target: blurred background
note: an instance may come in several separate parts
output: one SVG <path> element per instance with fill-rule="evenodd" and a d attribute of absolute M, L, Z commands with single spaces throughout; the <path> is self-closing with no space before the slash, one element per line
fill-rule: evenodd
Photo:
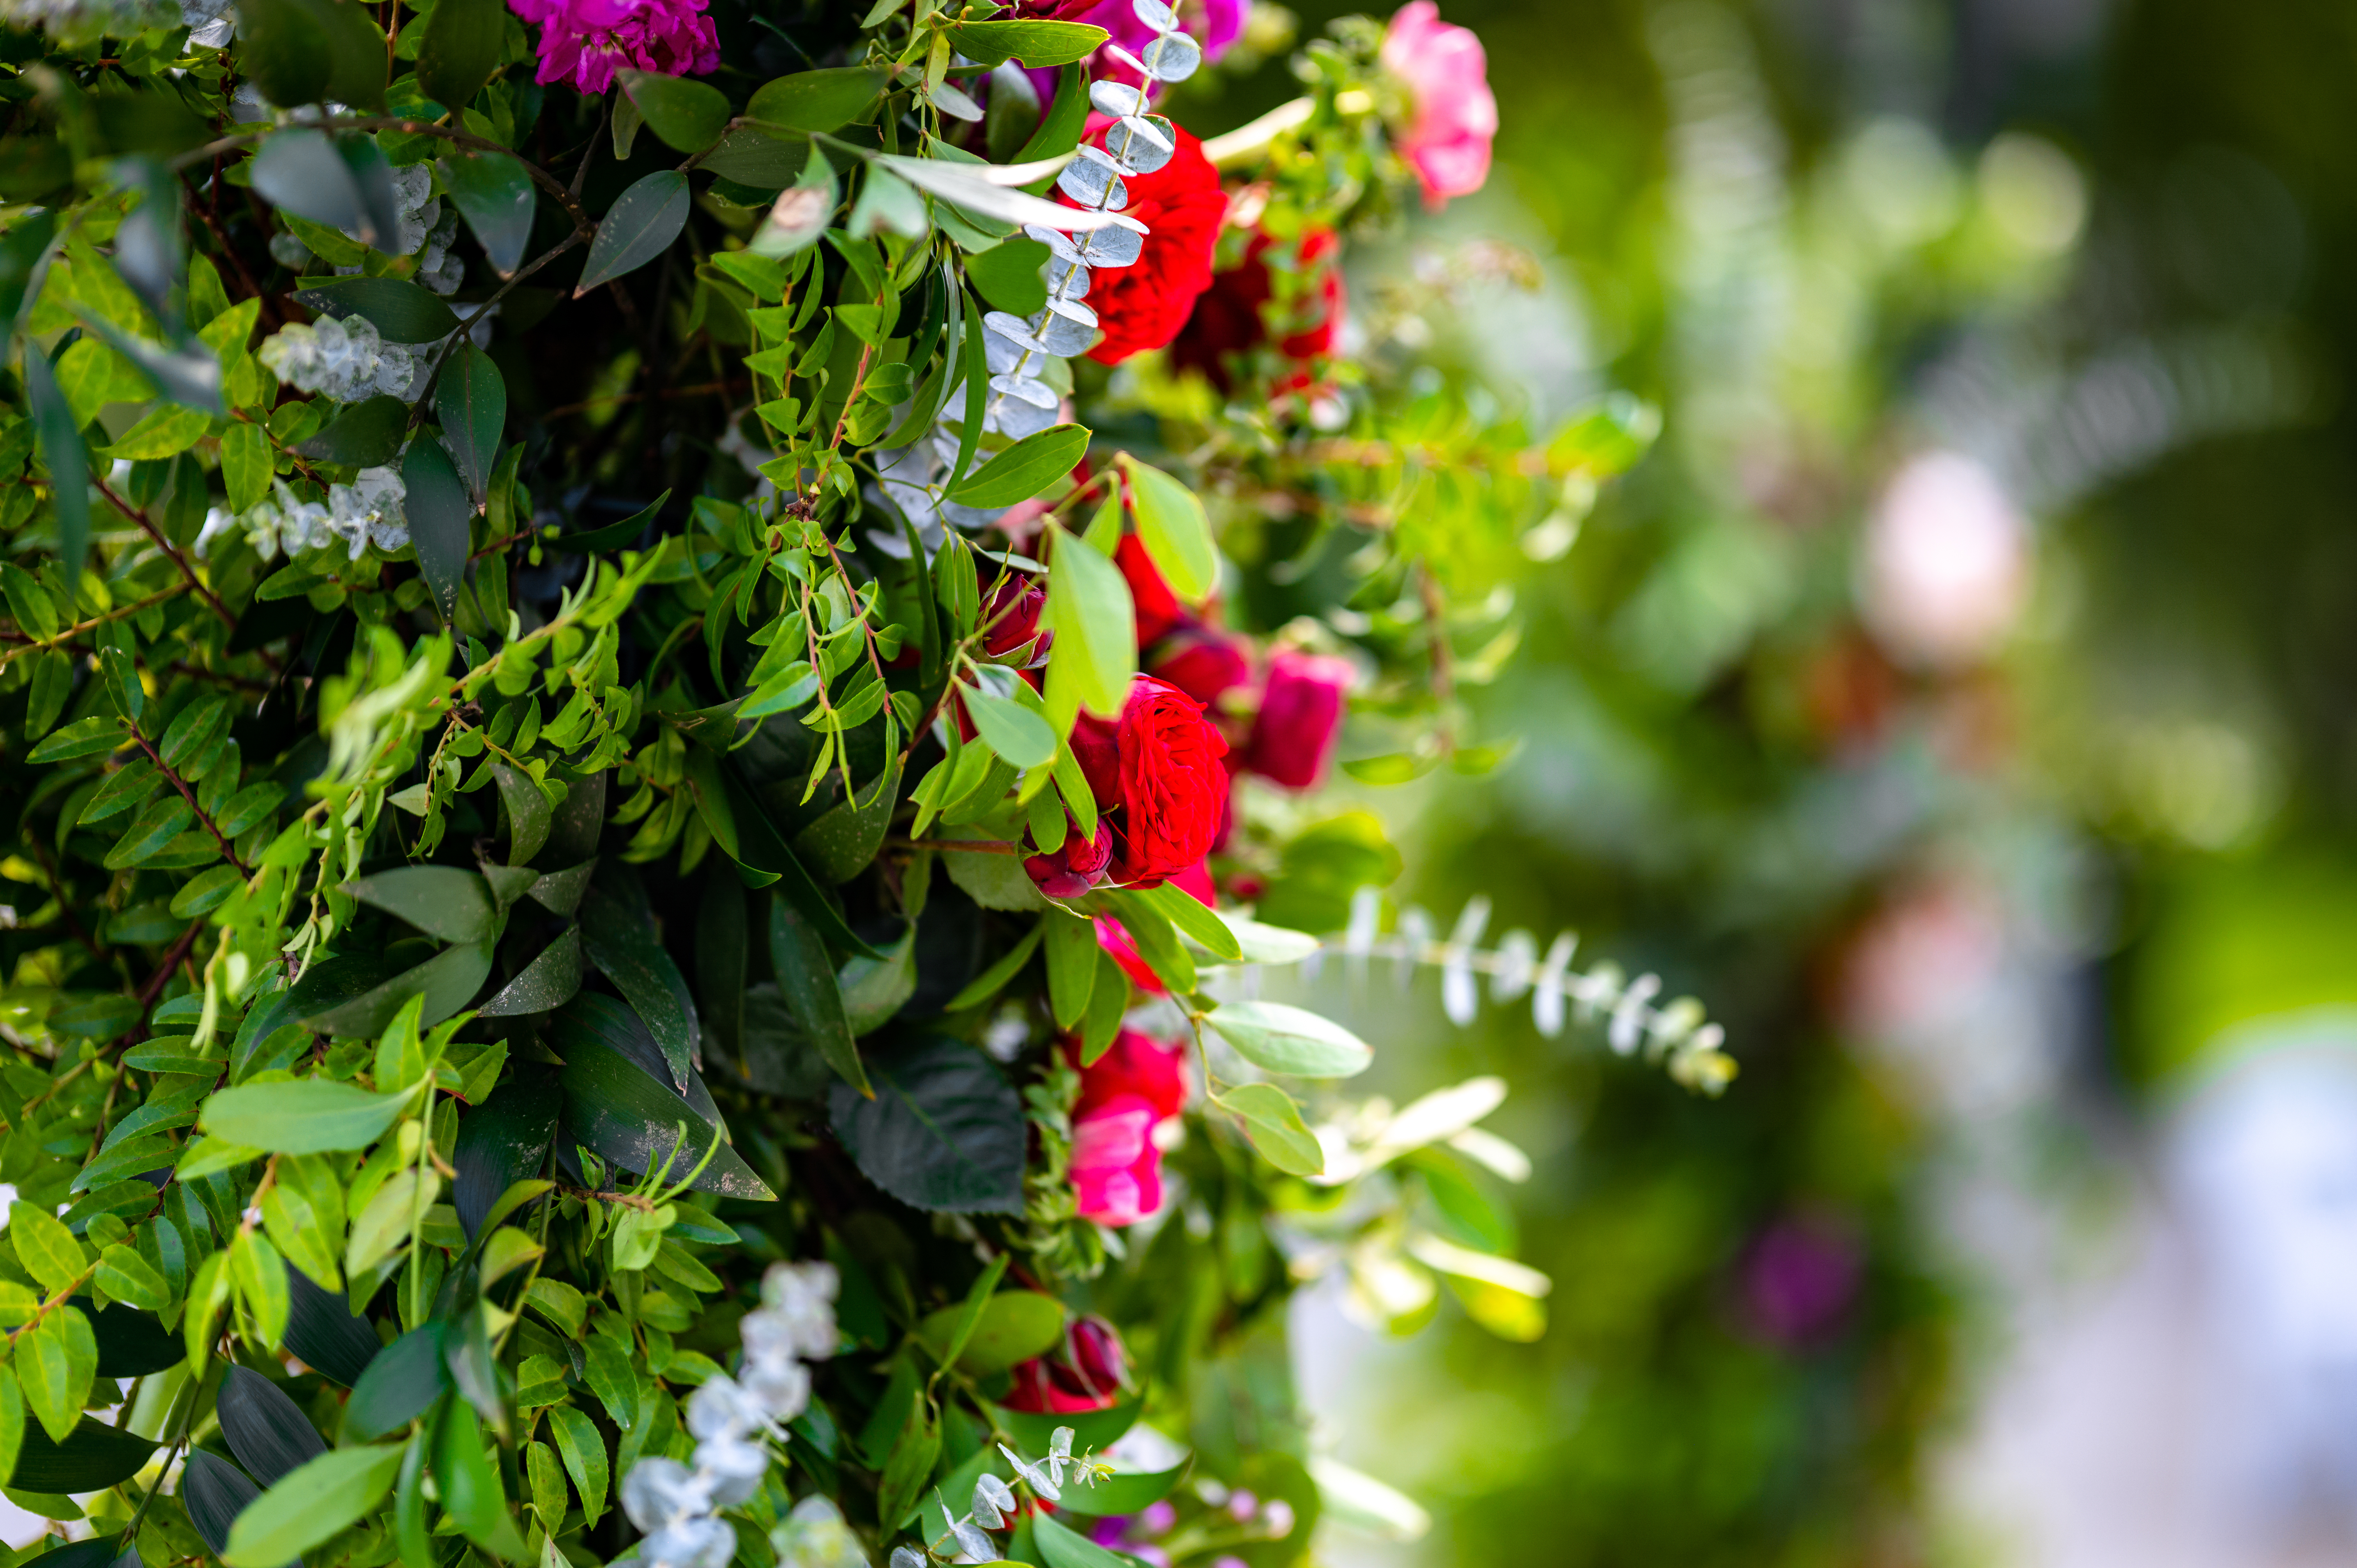
<path fill-rule="evenodd" d="M 2177 0 L 1447 0 L 1484 38 L 1504 121 L 1490 187 L 1412 230 L 1415 289 L 1353 293 L 1355 331 L 1433 344 L 1534 428 L 1613 387 L 1660 405 L 1663 440 L 1493 611 L 1521 649 L 1474 700 L 1486 732 L 1521 737 L 1510 766 L 1381 792 L 1424 880 L 1388 890 L 1447 928 L 1471 897 L 1491 900 L 1491 929 L 1579 930 L 1583 948 L 1707 1002 L 1743 1071 L 1722 1100 L 1691 1098 L 1581 1028 L 1548 1039 L 1520 1007 L 1447 1020 L 1436 981 L 1317 982 L 1381 1047 L 1376 1087 L 1400 1097 L 1487 1072 L 1512 1089 L 1492 1125 L 1532 1155 L 1529 1181 L 1491 1187 L 1524 1257 L 1555 1279 L 1544 1332 L 1486 1333 L 1451 1294 L 1389 1316 L 1336 1279 L 1301 1304 L 1302 1376 L 1334 1455 L 1410 1492 L 1433 1516 L 1420 1541 L 1336 1534 L 1335 1563 L 2254 1565 L 2357 1563 L 2357 489 L 2347 371 L 2357 352 L 2357 9 L 2309 0 L 2233 7 Z M 1288 96 L 1280 48 L 1258 73 L 1207 73 L 1175 111 L 1208 134 Z M 1345 7 L 1297 5 L 1302 38 Z"/>

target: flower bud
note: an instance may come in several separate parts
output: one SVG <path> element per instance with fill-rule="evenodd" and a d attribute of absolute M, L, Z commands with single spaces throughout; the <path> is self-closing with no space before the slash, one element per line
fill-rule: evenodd
<path fill-rule="evenodd" d="M 1329 762 L 1343 715 L 1347 693 L 1356 673 L 1347 659 L 1287 652 L 1275 656 L 1263 694 L 1261 708 L 1243 754 L 1244 768 L 1290 789 L 1308 789 L 1318 784 Z"/>
<path fill-rule="evenodd" d="M 1046 591 L 1035 579 L 1016 575 L 1004 581 L 993 594 L 984 612 L 983 622 L 987 628 L 983 647 L 989 657 L 998 659 L 1015 653 L 1038 638 L 1040 645 L 1032 651 L 1034 659 L 1044 657 L 1054 635 L 1040 636 L 1038 623 L 1046 603 Z"/>

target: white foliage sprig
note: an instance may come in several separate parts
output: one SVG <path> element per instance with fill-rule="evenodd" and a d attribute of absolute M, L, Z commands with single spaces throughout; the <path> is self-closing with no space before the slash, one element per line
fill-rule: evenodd
<path fill-rule="evenodd" d="M 1569 930 L 1559 934 L 1543 954 L 1533 933 L 1519 929 L 1505 933 L 1491 950 L 1480 946 L 1491 911 L 1489 898 L 1478 895 L 1467 903 L 1447 937 L 1441 938 L 1427 912 L 1412 905 L 1402 910 L 1393 932 L 1382 932 L 1382 895 L 1369 886 L 1354 893 L 1349 923 L 1340 938 L 1327 940 L 1303 960 L 1305 976 L 1314 979 L 1328 955 L 1338 955 L 1361 978 L 1373 960 L 1390 961 L 1404 989 L 1422 966 L 1440 969 L 1444 1013 L 1458 1026 L 1469 1026 L 1480 1010 L 1480 979 L 1488 978 L 1492 1004 L 1505 1005 L 1529 994 L 1534 1022 L 1544 1036 L 1557 1037 L 1568 1022 L 1604 1018 L 1608 1044 L 1616 1054 L 1629 1057 L 1642 1047 L 1648 1060 L 1665 1060 L 1673 1079 L 1690 1089 L 1716 1096 L 1735 1077 L 1738 1064 L 1724 1051 L 1724 1028 L 1706 1020 L 1701 1002 L 1689 997 L 1657 1004 L 1663 983 L 1651 972 L 1631 979 L 1609 960 L 1579 972 L 1570 967 L 1579 939 Z"/>

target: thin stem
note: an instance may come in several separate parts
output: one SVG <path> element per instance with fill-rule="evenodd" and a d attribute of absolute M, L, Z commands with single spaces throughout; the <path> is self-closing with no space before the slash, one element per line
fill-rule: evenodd
<path fill-rule="evenodd" d="M 187 801 L 199 821 L 215 839 L 224 857 L 249 881 L 254 873 L 237 854 L 231 843 L 215 822 L 199 804 L 192 789 L 165 760 L 158 750 L 145 736 L 135 729 L 132 736 L 164 777 L 173 784 Z"/>
<path fill-rule="evenodd" d="M 198 576 L 190 564 L 148 520 L 143 511 L 133 508 L 112 489 L 105 480 L 93 476 L 92 482 L 117 510 L 138 525 L 173 563 L 188 584 L 204 599 L 222 623 L 233 632 L 238 623 L 220 599 Z"/>

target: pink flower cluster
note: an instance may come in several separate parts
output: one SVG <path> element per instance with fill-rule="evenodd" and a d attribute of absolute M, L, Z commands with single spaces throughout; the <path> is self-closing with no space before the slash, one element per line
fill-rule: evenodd
<path fill-rule="evenodd" d="M 1380 64 L 1406 86 L 1411 99 L 1410 120 L 1395 133 L 1395 145 L 1422 184 L 1427 206 L 1437 209 L 1451 198 L 1473 193 L 1485 183 L 1499 121 L 1497 103 L 1486 79 L 1486 56 L 1480 40 L 1469 28 L 1439 22 L 1436 0 L 1411 0 L 1394 17 L 1380 50 Z"/>
<path fill-rule="evenodd" d="M 1128 1226 L 1154 1213 L 1161 1204 L 1160 1150 L 1155 1141 L 1156 1130 L 1183 1109 L 1188 1094 L 1188 1070 L 1179 1047 L 1125 1028 L 1100 1059 L 1081 1069 L 1082 1088 L 1075 1111 L 1070 1170 L 1081 1217 L 1112 1226 Z"/>
<path fill-rule="evenodd" d="M 583 93 L 602 93 L 612 84 L 618 69 L 628 68 L 674 75 L 708 73 L 719 66 L 720 53 L 714 22 L 705 14 L 708 0 L 509 0 L 511 9 L 524 20 L 542 27 L 536 81 L 543 84 L 568 79 Z"/>

